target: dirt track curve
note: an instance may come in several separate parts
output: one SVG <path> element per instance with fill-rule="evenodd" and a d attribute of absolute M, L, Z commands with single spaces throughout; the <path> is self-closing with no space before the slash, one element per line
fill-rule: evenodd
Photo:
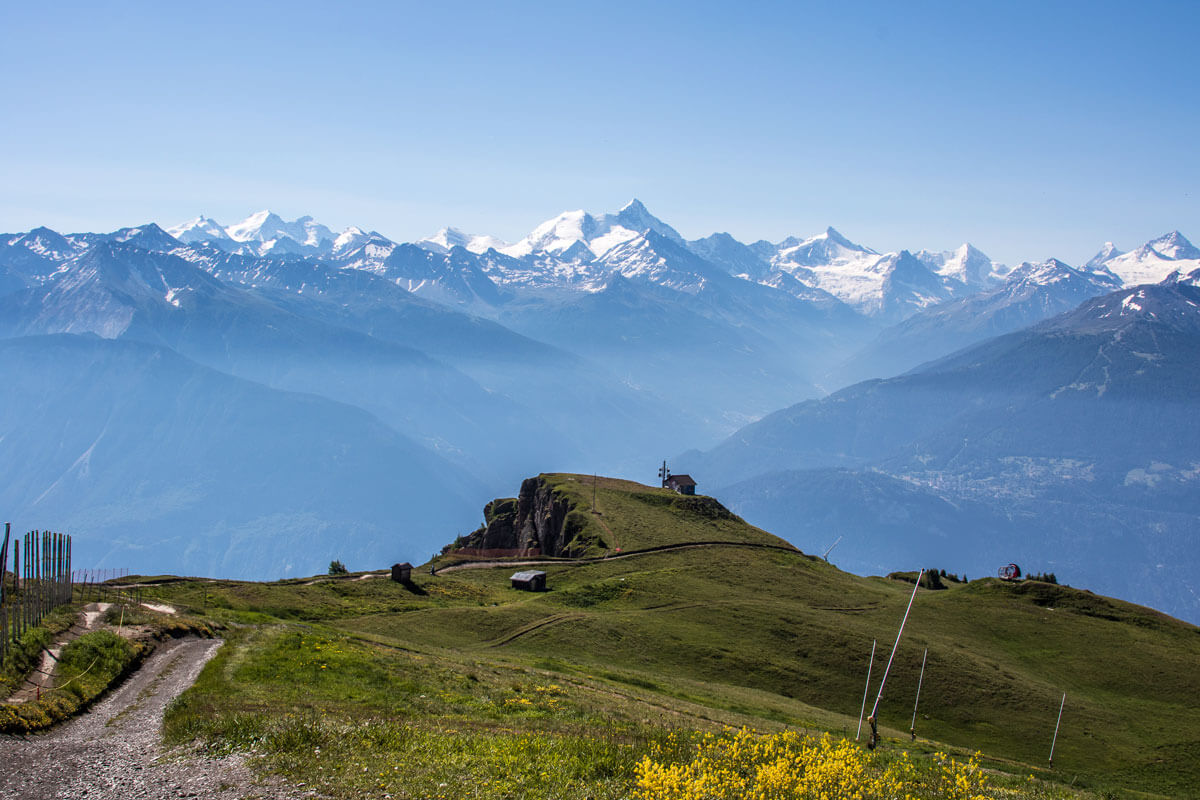
<path fill-rule="evenodd" d="M 22 737 L 0 737 L 0 798 L 28 800 L 163 800 L 179 798 L 213 798 L 217 800 L 240 800 L 244 798 L 277 798 L 285 800 L 314 797 L 312 793 L 277 781 L 265 784 L 258 781 L 239 755 L 214 760 L 191 754 L 164 754 L 160 746 L 162 717 L 167 704 L 193 683 L 204 665 L 223 644 L 218 640 L 188 638 L 162 643 L 141 668 L 114 692 L 87 713 L 45 734 Z"/>
<path fill-rule="evenodd" d="M 576 566 L 601 563 L 630 558 L 673 551 L 703 548 L 725 547 L 776 550 L 795 554 L 806 555 L 795 547 L 749 542 L 714 541 L 700 541 L 657 546 L 625 551 L 600 557 L 572 559 L 546 559 L 512 560 L 498 559 L 474 561 L 465 561 L 437 568 L 433 574 L 438 575 L 468 569 L 479 569 L 506 566 Z"/>

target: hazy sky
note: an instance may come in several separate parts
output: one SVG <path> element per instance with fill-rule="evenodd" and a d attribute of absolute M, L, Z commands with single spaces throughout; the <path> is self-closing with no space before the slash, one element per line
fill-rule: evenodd
<path fill-rule="evenodd" d="M 1196 59 L 1200 2 L 1093 2 L 665 3 L 256 3 L 22 3 L 0 0 L 0 232 L 45 225 L 60 230 L 107 230 L 151 220 L 170 226 L 202 212 L 226 225 L 268 206 L 288 219 L 308 213 L 336 229 L 354 224 L 410 241 L 448 224 L 513 240 L 563 209 L 611 211 L 635 196 L 689 239 L 723 229 L 746 241 L 812 234 L 830 225 L 874 249 L 947 249 L 967 240 L 1006 263 L 1056 256 L 1078 264 L 1110 238 L 1126 250 L 1175 227 L 1200 241 L 1200 59 Z"/>

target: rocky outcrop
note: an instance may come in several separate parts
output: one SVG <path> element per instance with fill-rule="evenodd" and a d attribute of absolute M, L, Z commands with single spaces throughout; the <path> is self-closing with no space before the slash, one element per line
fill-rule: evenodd
<path fill-rule="evenodd" d="M 469 535 L 461 538 L 446 550 L 463 554 L 493 556 L 530 556 L 534 555 L 557 556 L 571 555 L 571 546 L 584 526 L 583 518 L 566 499 L 556 494 L 542 477 L 523 480 L 518 498 L 504 498 L 491 501 L 484 509 L 485 525 Z"/>

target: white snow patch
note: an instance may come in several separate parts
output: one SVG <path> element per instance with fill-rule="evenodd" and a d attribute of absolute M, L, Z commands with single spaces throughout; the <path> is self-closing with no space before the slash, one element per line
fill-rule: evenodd
<path fill-rule="evenodd" d="M 140 605 L 150 610 L 166 614 L 177 614 L 176 609 L 169 605 L 144 602 Z"/>

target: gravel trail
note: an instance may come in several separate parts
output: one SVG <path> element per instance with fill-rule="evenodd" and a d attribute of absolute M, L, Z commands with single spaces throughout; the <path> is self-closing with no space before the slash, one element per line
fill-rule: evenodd
<path fill-rule="evenodd" d="M 261 783 L 244 763 L 244 758 L 237 755 L 215 760 L 189 753 L 168 753 L 165 758 L 160 745 L 162 716 L 168 703 L 193 683 L 204 665 L 223 644 L 218 640 L 187 638 L 165 642 L 121 687 L 82 716 L 44 734 L 25 737 L 0 737 L 0 798 L 27 800 L 160 800 L 195 797 L 234 800 L 245 798 L 305 798 L 312 794 L 278 780 Z"/>

